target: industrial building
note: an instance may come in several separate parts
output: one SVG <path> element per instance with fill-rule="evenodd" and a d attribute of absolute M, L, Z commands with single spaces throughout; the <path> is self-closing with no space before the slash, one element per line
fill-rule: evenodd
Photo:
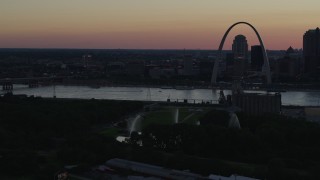
<path fill-rule="evenodd" d="M 280 114 L 281 110 L 281 94 L 279 93 L 271 94 L 267 94 L 247 93 L 240 93 L 238 94 L 233 94 L 232 97 L 232 105 L 239 107 L 243 112 L 254 115 L 262 115 L 268 113 L 276 114 Z"/>

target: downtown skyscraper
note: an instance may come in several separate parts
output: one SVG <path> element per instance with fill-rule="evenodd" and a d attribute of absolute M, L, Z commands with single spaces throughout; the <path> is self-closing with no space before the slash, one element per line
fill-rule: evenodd
<path fill-rule="evenodd" d="M 319 28 L 315 28 L 317 29 L 308 30 L 304 35 L 303 38 L 303 52 L 305 60 L 305 73 L 313 77 L 320 77 L 320 32 Z"/>
<path fill-rule="evenodd" d="M 233 41 L 232 50 L 235 59 L 247 59 L 248 55 L 248 44 L 245 36 L 243 35 L 237 35 Z"/>

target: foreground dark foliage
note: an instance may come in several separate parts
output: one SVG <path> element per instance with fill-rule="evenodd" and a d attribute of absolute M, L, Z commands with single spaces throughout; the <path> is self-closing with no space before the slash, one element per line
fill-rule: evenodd
<path fill-rule="evenodd" d="M 107 125 L 120 120 L 127 114 L 141 110 L 143 103 L 137 102 L 108 101 L 100 100 L 74 100 L 52 99 L 6 97 L 0 99 L 0 110 L 1 108 L 0 120 L 0 180 L 2 175 L 13 175 L 18 176 L 31 175 L 35 175 L 34 179 L 40 174 L 39 179 L 47 179 L 47 175 L 52 176 L 58 169 L 67 164 L 92 163 L 108 160 L 107 156 L 114 153 L 109 147 L 113 147 L 114 140 L 104 138 L 95 133 L 94 128 Z"/>
<path fill-rule="evenodd" d="M 278 115 L 267 115 L 258 117 L 250 116 L 243 114 L 237 114 L 243 129 L 237 129 L 227 128 L 227 123 L 222 122 L 228 119 L 225 112 L 217 111 L 210 112 L 200 120 L 207 125 L 195 126 L 184 124 L 178 124 L 173 126 L 161 125 L 151 126 L 144 130 L 142 138 L 144 146 L 151 147 L 171 153 L 182 152 L 186 154 L 215 159 L 222 159 L 240 162 L 265 165 L 268 169 L 268 177 L 274 179 L 287 177 L 298 178 L 308 178 L 315 177 L 317 171 L 320 167 L 320 126 L 317 124 L 296 119 L 289 118 Z"/>
<path fill-rule="evenodd" d="M 288 118 L 278 115 L 268 115 L 257 117 L 249 116 L 245 114 L 238 114 L 242 129 L 230 129 L 225 122 L 229 117 L 222 111 L 212 111 L 201 118 L 201 126 L 196 126 L 184 124 L 168 125 L 152 125 L 146 128 L 141 135 L 133 133 L 132 141 L 128 144 L 121 144 L 112 139 L 98 134 L 95 129 L 123 119 L 125 115 L 141 110 L 143 103 L 137 102 L 90 100 L 75 100 L 24 98 L 7 97 L 0 99 L 0 179 L 4 177 L 30 177 L 30 179 L 51 179 L 54 173 L 65 165 L 80 165 L 75 171 L 81 173 L 89 170 L 92 166 L 103 163 L 110 158 L 121 158 L 153 164 L 176 169 L 184 170 L 188 169 L 194 172 L 206 175 L 213 173 L 227 176 L 233 173 L 263 179 L 319 179 L 318 172 L 320 168 L 320 125 L 301 120 Z M 142 148 L 136 144 L 140 139 L 144 143 Z"/>

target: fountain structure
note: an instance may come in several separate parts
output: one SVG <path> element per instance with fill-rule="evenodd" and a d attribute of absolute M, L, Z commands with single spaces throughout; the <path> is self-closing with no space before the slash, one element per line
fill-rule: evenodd
<path fill-rule="evenodd" d="M 236 114 L 232 112 L 229 113 L 230 117 L 228 125 L 229 128 L 241 129 L 241 126 L 238 118 Z"/>
<path fill-rule="evenodd" d="M 177 107 L 174 112 L 174 122 L 176 125 L 179 121 L 179 110 Z"/>
<path fill-rule="evenodd" d="M 141 125 L 142 114 L 138 114 L 134 119 L 130 120 L 129 121 L 128 132 L 129 130 L 130 136 L 133 131 L 138 131 L 142 128 L 140 127 Z"/>

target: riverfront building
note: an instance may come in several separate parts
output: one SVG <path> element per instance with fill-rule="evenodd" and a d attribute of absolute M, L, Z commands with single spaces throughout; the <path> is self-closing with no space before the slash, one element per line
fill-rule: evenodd
<path fill-rule="evenodd" d="M 280 114 L 281 110 L 281 95 L 280 93 L 272 94 L 265 94 L 245 93 L 240 93 L 236 94 L 232 94 L 232 105 L 239 107 L 243 112 L 248 113 L 254 115 L 262 115 L 268 113 L 276 114 Z"/>

